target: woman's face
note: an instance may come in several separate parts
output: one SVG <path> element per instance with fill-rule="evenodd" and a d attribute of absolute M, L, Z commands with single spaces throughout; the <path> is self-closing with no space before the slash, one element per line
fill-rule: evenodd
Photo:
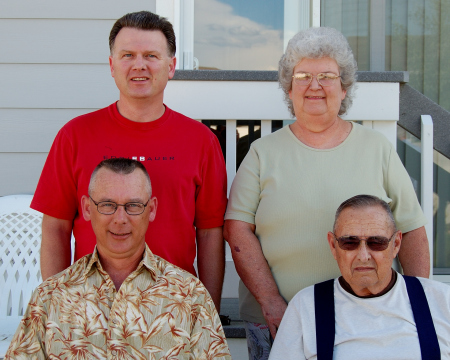
<path fill-rule="evenodd" d="M 290 99 L 292 100 L 295 114 L 297 119 L 301 121 L 308 116 L 316 116 L 321 117 L 322 121 L 335 121 L 338 115 L 341 103 L 345 97 L 346 91 L 342 89 L 341 85 L 340 78 L 336 79 L 332 86 L 321 86 L 318 82 L 315 76 L 320 73 L 332 73 L 336 75 L 340 75 L 339 68 L 335 60 L 331 58 L 326 57 L 321 59 L 303 58 L 294 68 L 294 75 L 297 73 L 311 73 L 314 77 L 309 85 L 298 85 L 294 80 L 292 83 L 292 88 L 289 92 Z"/>

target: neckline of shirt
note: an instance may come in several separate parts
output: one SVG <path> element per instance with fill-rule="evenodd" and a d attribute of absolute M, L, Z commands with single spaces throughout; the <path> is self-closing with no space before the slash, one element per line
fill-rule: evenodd
<path fill-rule="evenodd" d="M 172 110 L 164 104 L 165 110 L 163 115 L 159 118 L 155 120 L 148 122 L 138 122 L 130 120 L 121 115 L 118 110 L 117 105 L 117 101 L 116 103 L 111 104 L 109 108 L 111 115 L 116 122 L 120 125 L 127 128 L 139 131 L 143 131 L 156 129 L 162 126 L 166 123 L 170 116 L 172 112 Z"/>
<path fill-rule="evenodd" d="M 147 268 L 148 271 L 154 273 L 155 277 L 157 277 L 157 267 L 158 269 L 157 262 L 155 256 L 152 252 L 146 243 L 142 259 L 136 269 L 131 273 L 129 275 L 133 274 L 140 270 L 143 266 Z M 90 256 L 88 262 L 84 271 L 84 276 L 88 277 L 93 268 L 94 264 L 99 271 L 107 272 L 103 268 L 100 261 L 98 254 L 97 245 L 95 245 L 93 253 L 85 256 L 78 260 L 80 260 L 87 256 Z"/>
<path fill-rule="evenodd" d="M 332 148 L 326 149 L 313 148 L 305 144 L 297 138 L 288 125 L 284 127 L 285 130 L 294 141 L 306 149 L 311 151 L 320 152 L 328 152 L 335 151 L 339 149 L 349 142 L 353 137 L 356 130 L 354 129 L 359 125 L 353 122 L 352 123 L 352 128 L 344 141 L 338 145 Z"/>
<path fill-rule="evenodd" d="M 402 276 L 399 276 L 398 272 L 392 269 L 392 270 L 394 274 L 395 271 L 396 275 L 395 281 L 392 287 L 387 292 L 377 296 L 361 297 L 353 294 L 347 291 L 341 284 L 339 280 L 339 278 L 335 279 L 335 283 L 337 283 L 337 287 L 341 293 L 345 295 L 346 296 L 362 301 L 376 301 L 379 299 L 383 299 L 386 297 L 390 296 L 399 285 L 400 287 L 400 277 Z"/>

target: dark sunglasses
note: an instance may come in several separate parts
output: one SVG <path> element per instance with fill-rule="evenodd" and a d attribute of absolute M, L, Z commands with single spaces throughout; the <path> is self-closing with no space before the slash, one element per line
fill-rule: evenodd
<path fill-rule="evenodd" d="M 350 235 L 351 236 L 343 236 L 338 238 L 333 234 L 338 243 L 340 248 L 346 251 L 352 251 L 358 249 L 360 245 L 361 241 L 365 241 L 369 249 L 373 251 L 383 251 L 387 249 L 392 238 L 396 235 L 397 231 L 395 231 L 393 235 L 389 238 L 381 236 L 376 236 L 362 237 Z"/>

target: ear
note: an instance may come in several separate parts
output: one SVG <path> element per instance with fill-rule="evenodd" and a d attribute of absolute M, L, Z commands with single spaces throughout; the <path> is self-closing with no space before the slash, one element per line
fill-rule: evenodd
<path fill-rule="evenodd" d="M 81 205 L 83 216 L 83 217 L 86 221 L 90 221 L 91 217 L 91 209 L 92 211 L 90 200 L 88 196 L 84 195 L 83 195 L 81 199 Z"/>
<path fill-rule="evenodd" d="M 344 100 L 347 92 L 346 90 L 342 90 L 342 94 L 341 101 Z"/>
<path fill-rule="evenodd" d="M 292 101 L 292 88 L 291 88 L 288 93 L 289 93 L 289 97 Z"/>
<path fill-rule="evenodd" d="M 111 54 L 109 57 L 109 62 L 111 74 L 111 75 L 114 79 L 114 73 L 113 58 Z"/>
<path fill-rule="evenodd" d="M 395 258 L 396 257 L 400 249 L 402 240 L 402 233 L 399 229 L 396 234 L 395 237 L 393 240 L 394 244 L 394 248 L 393 251 L 394 253 L 393 258 Z"/>
<path fill-rule="evenodd" d="M 175 56 L 171 58 L 169 64 L 169 74 L 168 78 L 171 79 L 174 77 L 176 64 L 176 58 Z"/>
<path fill-rule="evenodd" d="M 336 251 L 336 247 L 335 240 L 334 236 L 332 232 L 328 232 L 328 234 L 327 236 L 330 249 L 335 260 L 337 260 Z"/>
<path fill-rule="evenodd" d="M 156 197 L 152 197 L 154 198 L 151 198 L 148 204 L 149 210 L 150 208 L 149 215 L 149 222 L 153 222 L 156 216 L 158 202 Z"/>

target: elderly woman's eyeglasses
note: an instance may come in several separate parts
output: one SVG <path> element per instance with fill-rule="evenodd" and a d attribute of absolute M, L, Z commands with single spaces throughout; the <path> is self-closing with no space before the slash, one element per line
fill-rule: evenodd
<path fill-rule="evenodd" d="M 110 201 L 106 201 L 96 202 L 89 196 L 90 198 L 96 206 L 99 213 L 106 215 L 110 215 L 114 214 L 119 206 L 123 206 L 125 210 L 128 215 L 139 215 L 143 213 L 150 200 L 150 198 L 145 204 L 137 202 L 131 202 L 124 204 L 118 204 L 114 202 Z"/>
<path fill-rule="evenodd" d="M 300 86 L 307 86 L 311 83 L 313 78 L 315 77 L 320 85 L 323 86 L 331 86 L 334 84 L 335 80 L 341 77 L 332 73 L 320 73 L 315 76 L 309 73 L 297 73 L 292 76 L 292 79 L 293 77 L 295 83 Z"/>
<path fill-rule="evenodd" d="M 396 235 L 397 231 L 396 230 L 392 236 L 389 239 L 385 237 L 381 236 L 371 236 L 367 237 L 351 236 L 343 236 L 338 238 L 333 234 L 338 243 L 340 248 L 347 251 L 352 251 L 358 249 L 360 245 L 361 241 L 365 241 L 369 249 L 373 251 L 383 251 L 387 249 L 392 238 Z"/>

